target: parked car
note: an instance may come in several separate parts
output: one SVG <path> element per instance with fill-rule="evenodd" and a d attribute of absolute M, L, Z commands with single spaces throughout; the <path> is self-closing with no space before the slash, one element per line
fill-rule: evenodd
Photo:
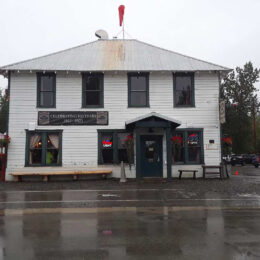
<path fill-rule="evenodd" d="M 223 161 L 224 161 L 228 164 L 230 164 L 231 160 L 231 155 L 223 155 Z"/>
<path fill-rule="evenodd" d="M 255 155 L 253 154 L 243 154 L 242 157 L 245 164 L 252 164 L 252 159 L 253 159 Z"/>
<path fill-rule="evenodd" d="M 240 164 L 242 166 L 246 165 L 245 164 L 244 160 L 242 155 L 232 155 L 231 158 L 230 162 L 232 166 L 234 166 L 238 164 Z"/>
<path fill-rule="evenodd" d="M 252 158 L 252 163 L 257 169 L 259 167 L 260 161 L 260 156 L 258 155 L 254 155 L 253 160 Z"/>

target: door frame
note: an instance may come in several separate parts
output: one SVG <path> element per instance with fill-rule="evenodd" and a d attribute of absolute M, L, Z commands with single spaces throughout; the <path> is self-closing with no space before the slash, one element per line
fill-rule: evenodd
<path fill-rule="evenodd" d="M 144 178 L 144 176 L 142 176 L 142 172 L 141 157 L 141 138 L 144 137 L 150 137 L 148 136 L 156 137 L 161 139 L 161 159 L 162 157 L 161 164 L 161 169 L 160 176 L 153 178 L 162 178 L 163 176 L 163 135 L 161 134 L 150 134 L 152 135 L 146 134 L 139 134 L 139 130 L 136 134 L 136 178 L 139 179 Z M 148 176 L 147 178 L 149 178 Z"/>

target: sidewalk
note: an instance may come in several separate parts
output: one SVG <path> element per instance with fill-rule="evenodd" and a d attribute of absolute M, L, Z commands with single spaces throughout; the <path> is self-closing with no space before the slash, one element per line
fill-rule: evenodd
<path fill-rule="evenodd" d="M 230 179 L 226 179 L 222 180 L 218 179 L 198 179 L 184 178 L 181 180 L 175 178 L 170 181 L 164 180 L 145 180 L 138 182 L 135 180 L 129 180 L 125 183 L 119 183 L 119 179 L 110 179 L 104 180 L 100 179 L 90 180 L 68 181 L 51 181 L 47 183 L 45 182 L 10 182 L 0 183 L 0 191 L 46 191 L 51 190 L 55 191 L 60 190 L 104 190 L 145 189 L 181 189 L 194 192 L 198 194 L 204 194 L 208 192 L 215 192 L 220 194 L 233 195 L 240 193 L 256 194 L 260 195 L 260 168 L 257 169 L 251 166 L 246 166 L 242 167 L 233 167 Z M 238 170 L 239 176 L 234 175 L 235 170 Z"/>

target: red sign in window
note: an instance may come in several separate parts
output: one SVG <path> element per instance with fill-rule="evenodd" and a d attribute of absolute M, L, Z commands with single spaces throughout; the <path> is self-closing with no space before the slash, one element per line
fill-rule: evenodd
<path fill-rule="evenodd" d="M 106 148 L 112 147 L 112 142 L 109 140 L 103 140 L 103 147 Z"/>

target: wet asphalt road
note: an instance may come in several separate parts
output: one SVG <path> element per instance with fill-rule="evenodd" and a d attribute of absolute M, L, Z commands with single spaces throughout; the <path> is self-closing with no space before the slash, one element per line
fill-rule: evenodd
<path fill-rule="evenodd" d="M 260 169 L 249 167 L 236 167 L 232 171 L 238 170 L 239 176 L 232 175 L 228 180 L 211 179 L 207 180 L 196 179 L 174 180 L 170 182 L 129 182 L 125 184 L 120 184 L 114 180 L 103 181 L 53 182 L 48 183 L 30 182 L 0 184 L 0 259 L 240 259 L 260 259 Z"/>

